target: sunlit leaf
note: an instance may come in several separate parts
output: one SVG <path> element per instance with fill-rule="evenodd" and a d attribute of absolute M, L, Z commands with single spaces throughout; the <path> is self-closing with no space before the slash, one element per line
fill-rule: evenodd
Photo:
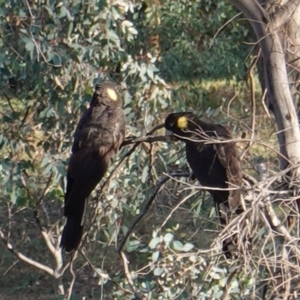
<path fill-rule="evenodd" d="M 167 245 L 171 242 L 174 237 L 175 236 L 171 233 L 167 233 L 164 237 L 164 241 Z"/>
<path fill-rule="evenodd" d="M 147 179 L 149 171 L 149 167 L 148 165 L 144 167 L 143 170 L 141 180 L 144 184 L 145 183 Z"/>
<path fill-rule="evenodd" d="M 183 251 L 183 244 L 179 241 L 175 240 L 174 242 L 173 240 L 173 248 L 178 251 Z"/>
<path fill-rule="evenodd" d="M 152 239 L 149 244 L 149 248 L 151 249 L 155 249 L 160 242 L 161 242 L 161 238 L 160 237 L 156 237 Z"/>
<path fill-rule="evenodd" d="M 157 261 L 160 255 L 160 252 L 158 251 L 156 251 L 152 253 L 152 257 L 151 258 L 153 262 Z"/>
<path fill-rule="evenodd" d="M 154 276 L 159 276 L 163 273 L 163 269 L 159 268 L 155 268 L 153 271 Z"/>
<path fill-rule="evenodd" d="M 182 249 L 182 251 L 187 252 L 188 252 L 194 248 L 194 245 L 190 243 L 186 243 L 186 245 L 185 243 Z"/>

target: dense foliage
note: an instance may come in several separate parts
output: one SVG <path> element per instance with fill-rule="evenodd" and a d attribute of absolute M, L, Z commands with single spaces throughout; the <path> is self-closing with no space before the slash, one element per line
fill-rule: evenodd
<path fill-rule="evenodd" d="M 208 91 L 204 86 L 212 79 L 227 82 L 245 77 L 245 60 L 250 49 L 243 41 L 250 39 L 248 26 L 237 18 L 228 24 L 216 35 L 219 28 L 237 14 L 232 6 L 222 1 L 174 1 L 131 1 L 77 0 L 71 1 L 39 0 L 17 1 L 0 1 L 0 79 L 1 93 L 0 100 L 1 122 L 0 143 L 1 229 L 14 249 L 60 272 L 61 265 L 53 263 L 51 255 L 61 255 L 58 249 L 58 241 L 62 226 L 61 212 L 64 190 L 64 180 L 71 141 L 78 119 L 91 97 L 95 83 L 103 79 L 111 79 L 124 84 L 127 88 L 123 95 L 127 124 L 127 136 L 142 136 L 164 120 L 167 112 L 192 109 L 209 118 L 213 113 L 218 119 L 221 105 L 230 100 L 225 96 L 208 98 Z M 133 294 L 132 289 L 144 294 L 153 299 L 192 299 L 217 298 L 226 293 L 248 295 L 255 284 L 252 272 L 248 270 L 248 276 L 230 269 L 227 262 L 219 261 L 212 254 L 220 253 L 220 248 L 206 251 L 215 235 L 216 225 L 206 220 L 211 213 L 211 205 L 204 201 L 205 193 L 195 195 L 194 188 L 185 185 L 186 179 L 169 180 L 156 196 L 156 203 L 123 248 L 129 259 L 129 276 L 125 274 L 116 248 L 133 220 L 140 212 L 144 204 L 155 192 L 165 173 L 188 172 L 180 144 L 170 146 L 164 143 L 143 143 L 136 146 L 130 145 L 122 148 L 112 168 L 112 172 L 121 160 L 120 168 L 93 194 L 85 228 L 89 230 L 85 251 L 88 258 L 78 257 L 73 268 L 77 274 L 75 289 L 84 297 L 94 289 L 96 296 L 104 291 L 105 299 L 124 299 L 124 295 Z M 225 121 L 230 120 L 234 131 L 238 122 L 227 115 Z M 53 245 L 57 252 L 51 252 L 45 241 Z M 210 229 L 212 233 L 200 233 L 205 229 Z M 80 281 L 86 288 L 80 290 Z M 125 154 L 134 147 L 130 156 Z M 64 267 L 69 260 L 66 254 Z M 172 211 L 182 201 L 182 206 Z M 92 273 L 87 265 L 92 266 Z"/>

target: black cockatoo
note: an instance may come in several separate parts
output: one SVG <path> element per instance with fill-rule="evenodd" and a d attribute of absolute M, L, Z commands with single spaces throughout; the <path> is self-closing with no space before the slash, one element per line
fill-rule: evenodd
<path fill-rule="evenodd" d="M 87 199 L 93 190 L 105 174 L 124 139 L 125 133 L 125 117 L 122 108 L 122 101 L 118 92 L 118 87 L 114 82 L 106 81 L 97 85 L 89 108 L 85 111 L 78 124 L 75 132 L 73 145 L 67 173 L 67 185 L 65 197 L 64 216 L 68 219 L 63 230 L 60 246 L 68 252 L 77 249 L 80 243 L 83 232 L 84 212 Z"/>

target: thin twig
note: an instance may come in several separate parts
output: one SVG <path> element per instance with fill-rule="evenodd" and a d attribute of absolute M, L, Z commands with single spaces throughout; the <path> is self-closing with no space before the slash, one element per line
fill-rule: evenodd
<path fill-rule="evenodd" d="M 28 106 L 25 111 L 25 113 L 20 125 L 19 128 L 22 129 L 27 119 L 27 117 L 31 114 L 29 114 L 31 107 L 32 106 Z"/>
<path fill-rule="evenodd" d="M 239 13 L 234 16 L 226 22 L 219 28 L 218 29 L 214 36 L 213 37 L 210 43 L 209 48 L 210 50 L 212 46 L 214 42 L 214 41 L 221 30 L 223 29 L 236 18 L 240 16 L 241 14 L 242 16 L 242 12 L 240 13 Z"/>
<path fill-rule="evenodd" d="M 72 276 L 72 280 L 68 289 L 68 290 L 67 294 L 65 298 L 66 300 L 70 300 L 71 298 L 74 285 L 76 279 L 76 275 L 73 269 L 73 263 L 75 260 L 77 256 L 78 251 L 76 250 L 77 251 L 73 251 L 72 250 L 69 264 L 70 266 L 70 273 Z"/>
<path fill-rule="evenodd" d="M 155 199 L 157 195 L 163 187 L 167 181 L 173 178 L 174 177 L 189 177 L 191 173 L 174 173 L 167 176 L 163 177 L 157 184 L 156 188 L 151 197 L 149 198 L 140 214 L 138 215 L 132 223 L 123 239 L 118 247 L 118 251 L 120 254 L 128 238 L 133 230 L 137 224 L 144 216 L 145 215 Z"/>
<path fill-rule="evenodd" d="M 7 95 L 5 91 L 4 90 L 3 88 L 2 90 L 3 94 L 6 99 L 8 102 L 9 106 L 13 113 L 15 113 L 15 111 L 12 105 L 11 100 Z"/>
<path fill-rule="evenodd" d="M 146 136 L 140 137 L 129 137 L 121 144 L 120 148 L 121 148 L 130 144 L 135 144 L 145 142 L 151 143 L 157 141 L 166 141 L 168 138 L 165 136 L 152 136 L 156 131 L 161 129 L 164 128 L 164 124 L 160 124 L 156 126 L 153 129 L 147 133 Z"/>
<path fill-rule="evenodd" d="M 165 219 L 163 223 L 161 225 L 158 230 L 159 231 L 164 227 L 167 222 L 171 217 L 173 214 L 178 208 L 180 206 L 184 203 L 191 197 L 197 193 L 199 192 L 197 190 L 193 192 L 188 195 L 189 196 L 183 197 L 183 199 L 179 201 L 175 207 L 173 208 Z"/>
<path fill-rule="evenodd" d="M 127 278 L 129 286 L 130 286 L 135 296 L 135 299 L 142 299 L 142 298 L 139 292 L 136 291 L 133 281 L 128 268 L 128 263 L 129 263 L 124 252 L 122 251 L 121 250 L 120 255 L 122 260 L 124 273 L 126 278 Z"/>
<path fill-rule="evenodd" d="M 16 260 L 3 274 L 3 276 L 6 276 L 8 274 L 11 269 L 13 269 L 14 266 L 19 262 L 20 262 L 20 260 Z"/>
<path fill-rule="evenodd" d="M 31 20 L 34 20 L 34 16 L 33 15 L 29 4 L 27 0 L 25 0 L 26 5 L 28 9 L 29 15 L 30 13 Z"/>
<path fill-rule="evenodd" d="M 266 87 L 263 93 L 263 95 L 261 101 L 261 102 L 263 106 L 263 108 L 266 114 L 271 121 L 272 121 L 272 122 L 274 126 L 274 122 L 269 112 L 269 111 L 266 106 L 266 102 L 265 100 L 267 96 L 267 90 Z"/>
<path fill-rule="evenodd" d="M 93 271 L 99 275 L 99 277 L 104 278 L 103 273 L 100 272 L 98 267 L 95 266 L 92 262 L 87 256 L 82 249 L 78 250 L 78 251 L 86 261 L 87 263 Z M 126 289 L 123 287 L 117 282 L 116 281 L 109 277 L 109 275 L 106 275 L 105 278 L 106 279 L 110 280 L 112 282 L 121 290 L 125 293 L 128 294 L 132 295 L 133 294 L 131 290 Z"/>
<path fill-rule="evenodd" d="M 255 89 L 255 81 L 253 75 L 253 70 L 256 65 L 261 53 L 261 49 L 259 49 L 259 50 L 252 62 L 249 69 L 248 74 L 250 81 L 250 87 L 251 107 L 251 135 L 250 140 L 240 156 L 240 160 L 242 160 L 253 144 L 254 142 L 255 131 L 256 113 L 256 108 Z"/>
<path fill-rule="evenodd" d="M 239 266 L 237 266 L 232 270 L 231 271 L 226 282 L 225 288 L 225 292 L 222 298 L 222 300 L 227 300 L 231 299 L 230 294 L 230 284 L 231 282 L 238 270 L 240 270 Z"/>
<path fill-rule="evenodd" d="M 126 146 L 130 144 L 145 143 L 162 142 L 166 142 L 170 140 L 171 139 L 167 136 L 142 136 L 144 137 L 140 137 L 131 139 L 127 139 L 122 143 L 121 147 L 122 147 Z"/>

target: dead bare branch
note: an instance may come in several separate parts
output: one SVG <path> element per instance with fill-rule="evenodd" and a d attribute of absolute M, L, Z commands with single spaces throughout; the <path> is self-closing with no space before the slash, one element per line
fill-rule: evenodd
<path fill-rule="evenodd" d="M 132 290 L 134 295 L 135 295 L 136 299 L 142 299 L 141 293 L 136 290 L 131 276 L 129 271 L 128 266 L 129 263 L 124 252 L 122 251 L 121 250 L 120 254 L 122 261 L 124 273 Z"/>
<path fill-rule="evenodd" d="M 121 146 L 122 147 L 126 146 L 130 144 L 148 143 L 159 142 L 165 142 L 170 140 L 171 139 L 167 136 L 153 136 L 147 135 L 147 136 L 136 138 L 134 138 L 126 139 Z"/>
<path fill-rule="evenodd" d="M 248 76 L 250 81 L 251 107 L 251 135 L 250 140 L 244 149 L 241 155 L 240 156 L 240 160 L 242 160 L 253 144 L 254 142 L 255 128 L 256 112 L 256 108 L 255 89 L 255 82 L 253 76 L 253 72 L 254 68 L 256 65 L 260 55 L 261 50 L 259 50 L 259 51 L 253 60 L 251 64 L 248 72 Z"/>
<path fill-rule="evenodd" d="M 55 276 L 55 271 L 49 267 L 30 258 L 24 255 L 15 249 L 14 249 L 13 245 L 9 242 L 2 230 L 0 230 L 0 237 L 4 244 L 7 249 L 14 255 L 19 259 L 24 262 L 30 265 L 47 273 L 52 276 Z"/>

